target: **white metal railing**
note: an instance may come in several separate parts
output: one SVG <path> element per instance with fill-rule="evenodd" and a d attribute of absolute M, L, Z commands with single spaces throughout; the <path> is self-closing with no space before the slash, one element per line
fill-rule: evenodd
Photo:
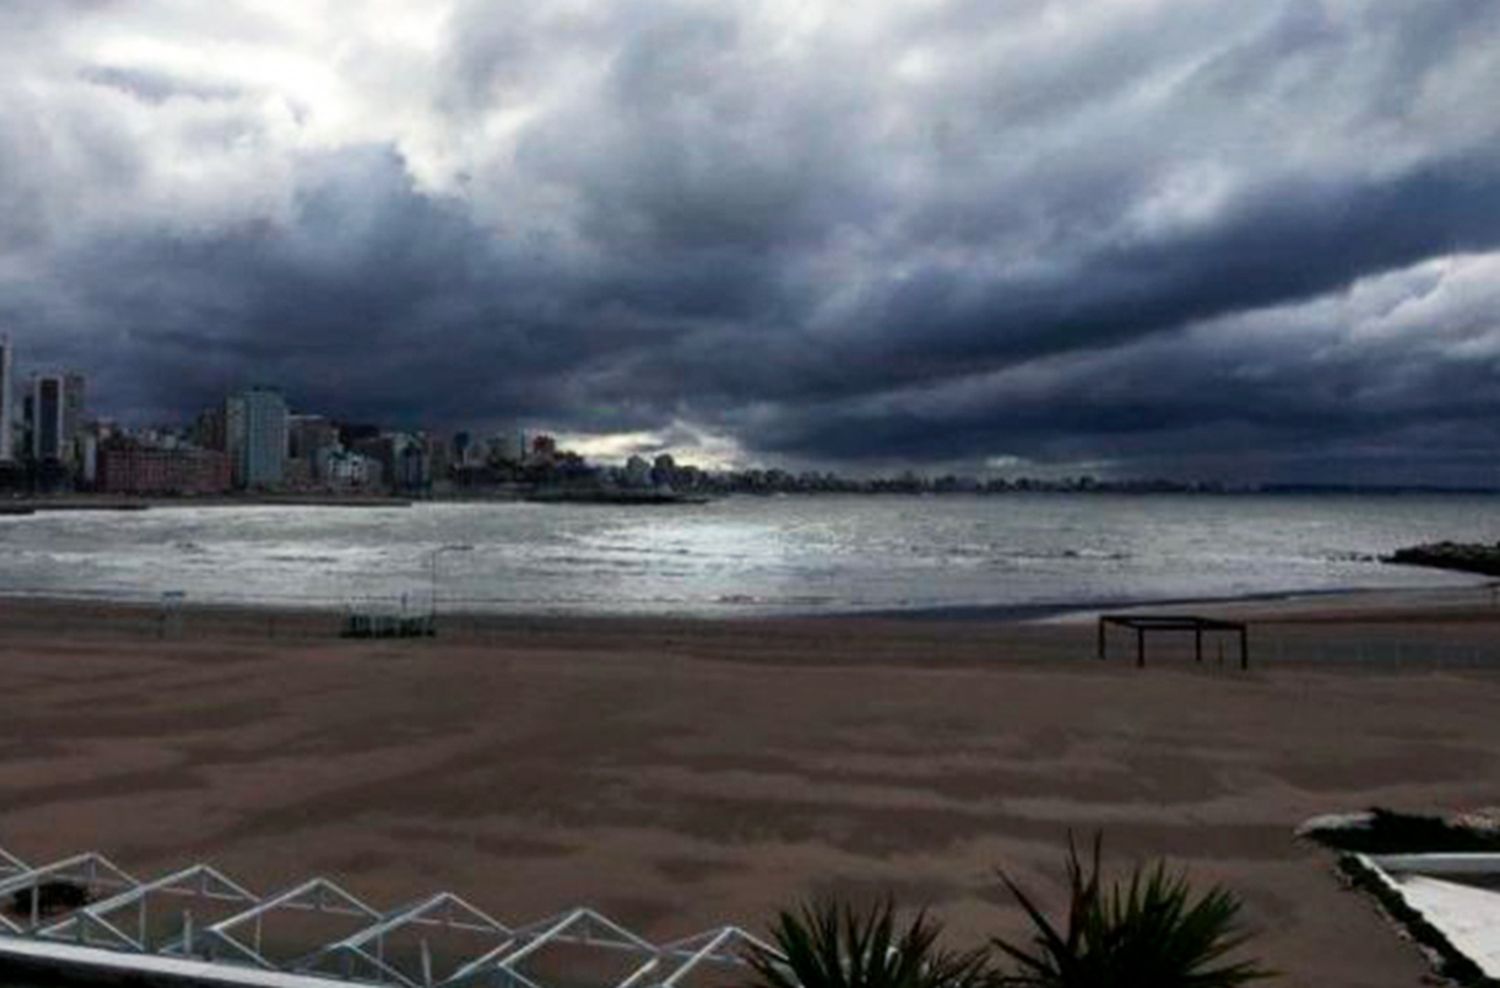
<path fill-rule="evenodd" d="M 388 988 L 462 988 L 491 985 L 503 988 L 557 988 L 527 965 L 552 948 L 596 950 L 633 958 L 626 976 L 589 986 L 569 977 L 566 988 L 691 988 L 694 976 L 718 969 L 743 973 L 747 956 L 755 951 L 779 957 L 772 947 L 737 926 L 722 927 L 658 945 L 586 906 L 533 923 L 510 926 L 452 893 L 443 892 L 383 913 L 326 878 L 317 878 L 264 898 L 205 863 L 139 882 L 99 853 L 88 853 L 34 868 L 0 847 L 0 953 L 34 954 L 44 948 L 22 948 L 38 941 L 56 945 L 46 953 L 58 963 L 103 964 L 124 976 L 156 969 L 167 957 L 201 962 L 196 978 L 243 985 L 248 977 L 274 978 L 279 985 L 351 982 Z M 356 931 L 331 942 L 313 943 L 290 962 L 273 959 L 263 940 L 263 922 L 273 914 L 334 916 L 360 923 Z M 437 961 L 430 937 L 436 934 L 460 934 L 474 941 L 469 953 Z M 195 919 L 193 906 L 234 909 L 227 917 L 201 925 L 203 912 Z M 399 959 L 392 955 L 397 937 L 416 938 Z M 48 892 L 64 902 L 43 902 Z"/>

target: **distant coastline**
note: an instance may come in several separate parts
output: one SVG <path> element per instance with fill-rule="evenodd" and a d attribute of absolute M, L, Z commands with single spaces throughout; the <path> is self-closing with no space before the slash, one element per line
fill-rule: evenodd
<path fill-rule="evenodd" d="M 538 490 L 524 496 L 523 500 L 532 503 L 555 504 L 582 504 L 638 506 L 704 505 L 715 499 L 704 495 L 681 494 L 668 490 L 653 489 L 559 488 Z"/>
<path fill-rule="evenodd" d="M 977 497 L 981 498 L 1032 495 L 1203 496 L 1207 497 L 1274 496 L 1500 496 L 1500 488 L 1466 488 L 1411 486 L 1274 485 L 1240 488 L 1154 483 L 1099 484 L 1092 486 L 1039 483 L 986 489 L 933 488 L 914 490 L 886 487 L 867 489 L 784 489 L 680 492 L 669 489 L 518 485 L 501 488 L 431 492 L 411 497 L 380 494 L 292 493 L 230 493 L 207 495 L 159 495 L 123 496 L 87 493 L 68 493 L 0 499 L 0 517 L 75 511 L 108 511 L 129 512 L 163 508 L 256 507 L 406 508 L 422 503 L 457 504 L 511 503 L 633 505 L 700 505 L 729 497 Z M 1464 566 L 1391 557 L 1389 562 L 1462 570 Z M 1409 552 L 1418 553 L 1429 547 L 1416 547 Z"/>
<path fill-rule="evenodd" d="M 21 516 L 52 512 L 96 511 L 131 512 L 147 511 L 154 508 L 275 506 L 296 507 L 397 508 L 409 507 L 414 503 L 411 499 L 381 496 L 271 495 L 221 495 L 194 497 L 122 497 L 86 494 L 69 494 L 35 498 L 19 498 L 0 501 L 0 516 Z"/>

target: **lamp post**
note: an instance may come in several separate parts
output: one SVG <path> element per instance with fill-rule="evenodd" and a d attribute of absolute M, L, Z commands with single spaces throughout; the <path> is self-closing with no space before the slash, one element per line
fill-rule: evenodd
<path fill-rule="evenodd" d="M 430 617 L 435 631 L 438 608 L 438 589 L 439 559 L 447 553 L 471 552 L 474 547 L 468 544 L 451 544 L 439 547 L 430 554 L 431 596 L 431 604 Z"/>

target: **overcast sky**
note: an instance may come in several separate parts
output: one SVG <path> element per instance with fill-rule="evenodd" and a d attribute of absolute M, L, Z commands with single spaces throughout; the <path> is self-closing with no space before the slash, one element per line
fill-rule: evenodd
<path fill-rule="evenodd" d="M 400 424 L 548 427 L 607 455 L 666 444 L 692 458 L 874 470 L 892 467 L 1500 485 L 1500 3 L 1495 0 L 911 0 L 907 2 L 565 0 L 531 3 L 412 0 L 3 0 L 0 4 L 0 326 L 13 336 L 22 369 L 66 365 L 89 372 L 94 410 L 135 421 L 188 415 L 239 383 L 277 383 L 299 408 Z"/>

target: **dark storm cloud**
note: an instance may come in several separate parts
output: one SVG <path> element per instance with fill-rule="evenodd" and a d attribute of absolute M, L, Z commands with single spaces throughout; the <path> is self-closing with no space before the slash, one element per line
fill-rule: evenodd
<path fill-rule="evenodd" d="M 1494 482 L 1500 392 L 1500 59 L 1500 6 L 1481 0 L 1180 5 L 1077 0 L 1058 4 L 952 2 L 851 11 L 838 4 L 603 2 L 496 14 L 488 4 L 457 4 L 444 19 L 344 37 L 348 23 L 237 12 L 225 30 L 173 7 L 109 7 L 67 19 L 24 5 L 0 43 L 15 57 L 0 84 L 0 200 L 9 220 L 0 248 L 0 318 L 36 360 L 86 364 L 102 408 L 139 416 L 185 412 L 248 380 L 281 383 L 298 403 L 354 417 L 458 426 L 520 420 L 583 433 L 725 434 L 755 456 L 814 463 L 981 465 L 990 459 L 1226 475 L 1430 473 L 1459 483 Z"/>
<path fill-rule="evenodd" d="M 762 415 L 754 426 L 767 443 L 789 453 L 812 449 L 837 458 L 965 460 L 978 448 L 1037 463 L 1083 463 L 1105 473 L 1126 464 L 1138 471 L 1260 479 L 1292 477 L 1411 483 L 1493 483 L 1500 428 L 1494 401 L 1500 390 L 1500 341 L 1494 318 L 1500 258 L 1492 255 L 1439 262 L 1369 280 L 1350 297 L 1257 311 L 1181 333 L 1154 335 L 1128 345 L 1047 357 L 990 373 L 879 394 L 866 400 L 825 403 L 813 413 Z"/>

